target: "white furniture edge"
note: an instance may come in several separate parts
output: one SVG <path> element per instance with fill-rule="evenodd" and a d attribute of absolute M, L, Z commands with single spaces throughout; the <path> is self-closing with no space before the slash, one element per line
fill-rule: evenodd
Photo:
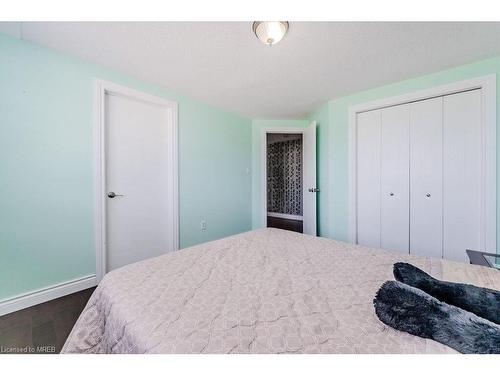
<path fill-rule="evenodd" d="M 303 221 L 303 216 L 299 215 L 287 214 L 278 213 L 274 212 L 267 212 L 267 216 L 270 217 L 271 217 L 294 220 Z"/>
<path fill-rule="evenodd" d="M 260 186 L 261 194 L 261 202 L 260 206 L 261 212 L 261 222 L 260 227 L 266 227 L 267 217 L 267 150 L 267 133 L 288 134 L 304 134 L 306 127 L 266 127 L 261 129 L 261 188 Z"/>
<path fill-rule="evenodd" d="M 70 294 L 96 286 L 96 275 L 89 275 L 83 277 L 47 287 L 13 297 L 2 301 L 0 301 L 0 316 L 4 315 L 23 309 L 42 303 Z"/>
<path fill-rule="evenodd" d="M 172 153 L 170 156 L 172 174 L 170 177 L 173 182 L 173 189 L 169 198 L 171 207 L 173 208 L 173 219 L 172 228 L 173 232 L 171 245 L 174 251 L 179 250 L 179 219 L 178 196 L 178 106 L 177 102 L 171 101 L 107 81 L 95 79 L 95 93 L 94 110 L 95 114 L 94 127 L 94 143 L 95 165 L 94 171 L 95 209 L 95 236 L 96 258 L 96 278 L 97 282 L 101 281 L 105 273 L 106 265 L 106 211 L 105 196 L 106 192 L 105 169 L 105 93 L 123 96 L 165 107 L 171 110 L 172 118 Z"/>
<path fill-rule="evenodd" d="M 349 108 L 349 166 L 349 185 L 348 189 L 349 197 L 349 241 L 355 244 L 357 235 L 356 230 L 356 152 L 356 118 L 358 113 L 382 108 L 461 92 L 474 89 L 482 89 L 482 106 L 483 128 L 482 133 L 483 146 L 482 165 L 484 166 L 482 183 L 484 201 L 481 206 L 482 216 L 481 221 L 483 249 L 476 249 L 495 253 L 497 252 L 496 237 L 496 148 L 496 74 L 488 75 L 438 86 L 423 90 L 355 105 Z"/>

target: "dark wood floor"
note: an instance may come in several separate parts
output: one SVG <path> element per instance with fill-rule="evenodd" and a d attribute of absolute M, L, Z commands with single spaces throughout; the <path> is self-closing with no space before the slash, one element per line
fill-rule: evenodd
<path fill-rule="evenodd" d="M 63 297 L 0 317 L 0 353 L 4 354 L 8 352 L 15 353 L 59 353 L 66 339 L 80 314 L 95 288 L 91 288 L 86 290 Z"/>
<path fill-rule="evenodd" d="M 303 233 L 303 222 L 298 220 L 295 220 L 279 218 L 267 216 L 267 226 L 269 227 L 282 229 Z"/>

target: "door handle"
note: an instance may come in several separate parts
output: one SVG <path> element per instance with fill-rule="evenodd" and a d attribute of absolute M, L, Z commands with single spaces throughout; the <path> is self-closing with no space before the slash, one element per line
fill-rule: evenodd
<path fill-rule="evenodd" d="M 311 192 L 315 193 L 320 191 L 320 189 L 318 188 L 309 188 L 308 191 Z"/>
<path fill-rule="evenodd" d="M 122 197 L 125 195 L 119 194 L 114 193 L 116 192 L 109 192 L 107 195 L 109 198 Z"/>

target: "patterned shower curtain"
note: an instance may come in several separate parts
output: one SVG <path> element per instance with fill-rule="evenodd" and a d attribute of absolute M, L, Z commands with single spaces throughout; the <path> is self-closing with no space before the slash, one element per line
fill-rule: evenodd
<path fill-rule="evenodd" d="M 302 139 L 271 143 L 268 145 L 267 160 L 267 208 L 269 212 L 297 215 L 302 216 Z"/>

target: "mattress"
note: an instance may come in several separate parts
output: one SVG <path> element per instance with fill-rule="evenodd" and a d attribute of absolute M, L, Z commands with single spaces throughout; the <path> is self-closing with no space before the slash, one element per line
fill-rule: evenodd
<path fill-rule="evenodd" d="M 376 317 L 372 303 L 375 293 L 384 281 L 393 279 L 392 266 L 397 261 L 409 262 L 438 278 L 456 282 L 464 282 L 500 290 L 500 271 L 479 266 L 419 257 L 349 244 L 278 229 L 267 228 L 249 232 L 196 246 L 126 266 L 108 273 L 95 290 L 64 345 L 62 353 L 454 353 L 454 350 L 436 342 L 395 330 L 385 325 Z"/>

